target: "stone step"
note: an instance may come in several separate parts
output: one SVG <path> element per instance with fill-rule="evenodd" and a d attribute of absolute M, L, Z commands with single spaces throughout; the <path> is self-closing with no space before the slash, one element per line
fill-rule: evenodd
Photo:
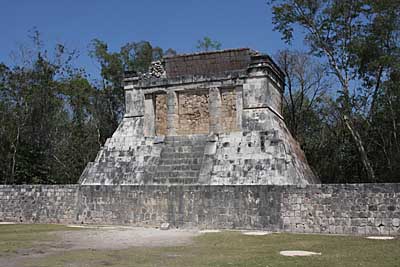
<path fill-rule="evenodd" d="M 187 170 L 199 171 L 201 168 L 201 164 L 191 164 L 189 165 L 159 165 L 156 170 L 157 171 L 163 172 L 168 171 L 189 171 Z"/>
<path fill-rule="evenodd" d="M 103 150 L 103 155 L 110 156 L 118 157 L 129 156 L 135 156 L 135 151 L 123 150 Z"/>
<path fill-rule="evenodd" d="M 160 184 L 195 184 L 199 181 L 198 180 L 197 178 L 154 178 L 153 181 L 153 183 Z"/>
<path fill-rule="evenodd" d="M 197 178 L 199 174 L 199 172 L 197 171 L 157 171 L 154 175 L 153 177 L 156 178 L 180 178 L 184 177 L 191 178 Z"/>
<path fill-rule="evenodd" d="M 153 183 L 160 184 L 190 184 L 197 183 L 204 154 L 204 149 L 206 144 L 207 136 L 201 135 L 195 135 L 193 136 L 169 136 L 165 138 L 158 164 L 154 171 L 151 175 Z"/>
<path fill-rule="evenodd" d="M 179 159 L 173 158 L 161 158 L 159 162 L 158 166 L 168 166 L 173 165 L 171 166 L 182 165 L 194 165 L 201 164 L 202 162 L 202 158 L 177 158 Z"/>
<path fill-rule="evenodd" d="M 165 142 L 165 145 L 171 147 L 180 147 L 184 146 L 193 147 L 203 147 L 205 145 L 205 141 L 204 143 L 202 142 L 183 141 L 178 141 L 180 142 Z"/>
<path fill-rule="evenodd" d="M 204 151 L 204 146 L 167 146 L 163 148 L 163 152 L 168 153 L 203 153 Z"/>
<path fill-rule="evenodd" d="M 185 158 L 189 159 L 198 158 L 202 158 L 204 153 L 170 153 L 162 151 L 161 154 L 161 158 L 180 159 L 185 159 Z"/>
<path fill-rule="evenodd" d="M 190 136 L 167 136 L 164 141 L 167 142 L 179 142 L 184 141 L 201 142 L 206 142 L 208 138 L 208 136 L 206 135 L 192 135 Z"/>

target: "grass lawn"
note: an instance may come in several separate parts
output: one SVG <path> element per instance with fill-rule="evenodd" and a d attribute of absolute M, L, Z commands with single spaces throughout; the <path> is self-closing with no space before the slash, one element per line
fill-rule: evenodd
<path fill-rule="evenodd" d="M 177 266 L 192 267 L 201 266 L 263 266 L 380 266 L 400 266 L 400 239 L 388 240 L 370 240 L 360 237 L 292 234 L 273 234 L 262 236 L 247 236 L 238 232 L 226 231 L 219 233 L 209 233 L 194 237 L 194 243 L 182 246 L 155 248 L 132 248 L 121 250 L 70 250 L 58 251 L 38 257 L 22 258 L 20 262 L 21 266 L 42 267 L 68 266 L 72 267 L 85 266 Z M 48 235 L 54 231 L 62 231 L 67 229 L 63 226 L 53 225 L 0 225 L 0 257 L 17 257 L 19 249 L 26 249 L 41 244 L 51 244 L 54 240 L 55 235 Z M 296 257 L 286 257 L 279 254 L 280 250 L 305 250 L 317 252 L 321 252 L 322 256 Z"/>
<path fill-rule="evenodd" d="M 49 243 L 55 240 L 55 236 L 49 235 L 50 232 L 71 230 L 75 229 L 60 225 L 34 225 L 17 224 L 13 225 L 0 225 L 0 257 L 11 256 L 17 253 L 21 250 L 31 248 L 39 244 L 44 243 Z"/>

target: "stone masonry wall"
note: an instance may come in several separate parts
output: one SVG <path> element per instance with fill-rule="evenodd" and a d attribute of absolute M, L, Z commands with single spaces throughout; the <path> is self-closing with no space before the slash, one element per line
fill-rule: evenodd
<path fill-rule="evenodd" d="M 222 228 L 233 229 L 263 229 L 276 231 L 311 233 L 373 235 L 400 235 L 400 184 L 351 184 L 349 185 L 310 185 L 301 187 L 295 186 L 203 186 L 199 185 L 187 186 L 83 186 L 75 185 L 59 186 L 33 185 L 11 186 L 0 186 L 0 221 L 11 221 L 25 223 L 78 223 L 101 224 L 124 224 L 158 226 L 165 221 L 176 227 Z"/>
<path fill-rule="evenodd" d="M 400 235 L 400 184 L 338 184 L 336 185 L 317 185 L 302 187 L 287 187 L 282 191 L 281 216 L 283 223 L 283 230 L 289 232 L 344 234 L 373 235 Z"/>
<path fill-rule="evenodd" d="M 165 62 L 165 67 L 167 75 L 167 78 L 179 77 L 191 75 L 195 75 L 199 76 L 206 75 L 213 75 L 224 74 L 228 72 L 235 72 L 235 71 L 247 68 L 250 62 L 250 54 L 253 53 L 250 49 L 242 48 L 244 49 L 235 49 L 220 51 L 202 53 L 183 55 L 179 55 L 177 56 L 164 58 Z"/>
<path fill-rule="evenodd" d="M 176 227 L 225 228 L 233 229 L 238 228 L 251 228 L 277 230 L 280 224 L 279 211 L 280 207 L 279 194 L 277 188 L 269 187 L 236 187 L 194 186 L 126 186 L 115 187 L 95 186 L 82 186 L 80 193 L 80 199 L 78 207 L 78 214 L 79 222 L 87 223 L 126 224 L 158 226 L 165 221 Z"/>
<path fill-rule="evenodd" d="M 75 221 L 75 217 L 78 197 L 78 191 L 79 187 L 75 185 L 56 186 L 38 185 L 4 186 L 0 184 L 0 221 L 6 221 L 26 223 L 71 223 Z"/>

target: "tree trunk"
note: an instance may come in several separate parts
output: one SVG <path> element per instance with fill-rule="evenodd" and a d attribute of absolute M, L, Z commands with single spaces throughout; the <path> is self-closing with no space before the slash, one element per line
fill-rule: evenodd
<path fill-rule="evenodd" d="M 21 128 L 17 127 L 17 133 L 16 137 L 15 142 L 13 145 L 14 151 L 13 150 L 12 163 L 11 174 L 9 183 L 12 184 L 14 183 L 15 172 L 16 164 L 16 159 L 17 149 L 19 141 L 20 135 L 20 129 Z"/>
<path fill-rule="evenodd" d="M 372 167 L 369 160 L 362 141 L 360 136 L 358 132 L 354 127 L 352 122 L 348 116 L 344 114 L 343 118 L 346 126 L 350 132 L 355 143 L 361 158 L 362 163 L 369 179 L 370 181 L 375 182 L 376 182 L 376 178 Z"/>

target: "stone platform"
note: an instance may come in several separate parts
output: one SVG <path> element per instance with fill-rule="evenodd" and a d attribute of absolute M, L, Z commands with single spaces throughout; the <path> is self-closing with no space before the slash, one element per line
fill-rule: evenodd
<path fill-rule="evenodd" d="M 126 113 L 120 125 L 98 154 L 94 162 L 88 164 L 80 179 L 80 183 L 86 185 L 182 184 L 235 185 L 306 185 L 320 182 L 309 166 L 303 152 L 286 127 L 282 112 L 282 96 L 284 88 L 284 75 L 269 56 L 245 48 L 176 56 L 164 58 L 162 62 L 155 62 L 147 74 L 128 74 L 125 80 Z"/>

